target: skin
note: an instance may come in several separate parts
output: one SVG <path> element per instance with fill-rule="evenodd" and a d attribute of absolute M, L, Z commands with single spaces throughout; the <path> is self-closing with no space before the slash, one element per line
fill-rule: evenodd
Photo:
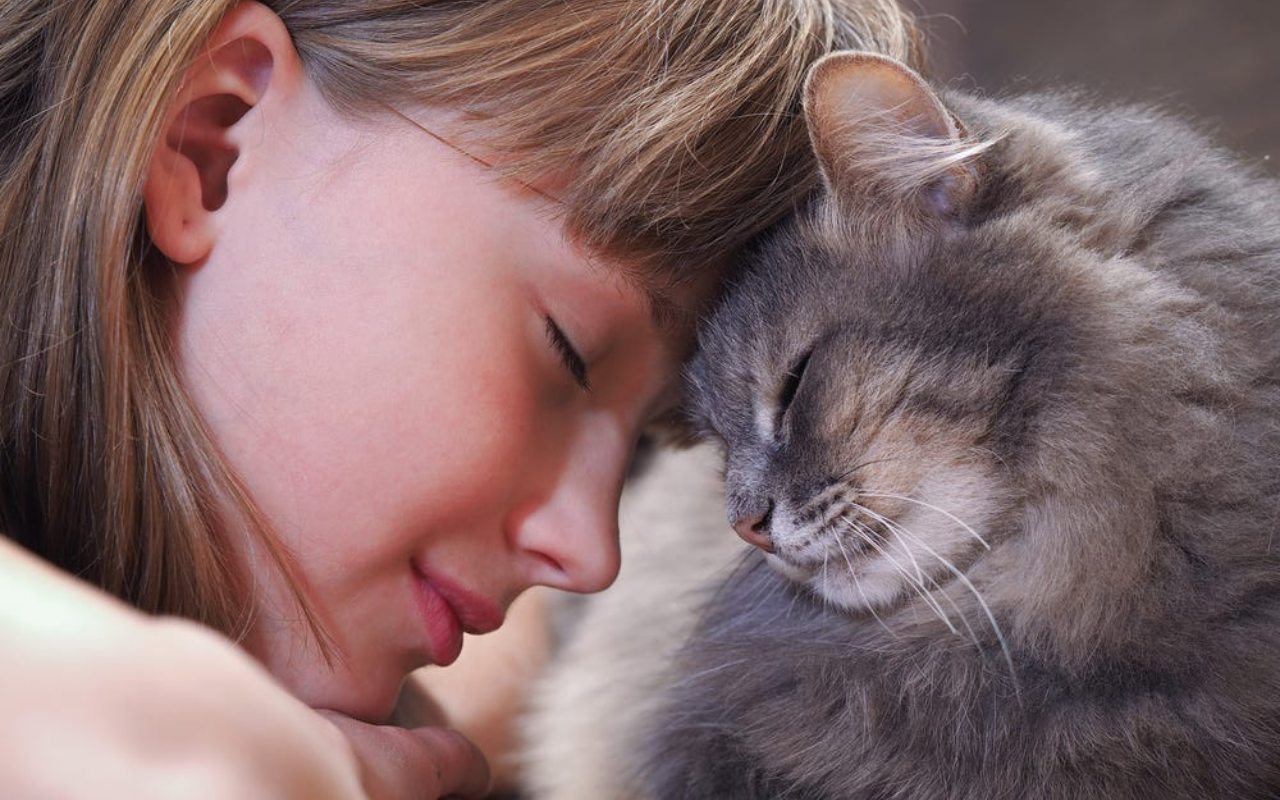
<path fill-rule="evenodd" d="M 419 665 L 453 661 L 424 638 L 412 580 L 415 560 L 503 609 L 527 587 L 541 584 L 584 593 L 605 588 L 617 573 L 616 503 L 637 429 L 657 401 L 674 364 L 651 325 L 646 300 L 569 243 L 542 199 L 496 182 L 476 165 L 405 124 L 377 130 L 339 130 L 336 118 L 314 128 L 324 135 L 268 156 L 272 174 L 223 206 L 231 230 L 200 267 L 183 275 L 178 341 L 184 379 L 221 447 L 293 554 L 312 603 L 345 662 L 338 671 L 323 670 L 270 569 L 255 569 L 272 598 L 250 648 L 307 701 L 375 719 L 389 713 L 403 674 Z M 590 391 L 579 388 L 546 330 L 550 314 L 589 365 Z"/>
<path fill-rule="evenodd" d="M 469 637 L 459 660 L 445 669 L 427 667 L 413 672 L 404 683 L 394 717 L 398 724 L 417 725 L 425 721 L 444 719 L 468 737 L 485 755 L 490 765 L 494 792 L 518 793 L 525 770 L 522 760 L 520 725 L 534 683 L 551 659 L 554 647 L 554 610 L 556 599 L 551 590 L 536 588 L 524 594 L 513 604 L 501 629 L 487 636 Z"/>
<path fill-rule="evenodd" d="M 0 537 L 0 665 L 6 677 L 0 688 L 5 711 L 0 728 L 6 747 L 0 759 L 0 793 L 7 797 L 119 797 L 146 798 L 301 797 L 346 800 L 368 797 L 361 789 L 361 770 L 350 745 L 310 709 L 280 689 L 259 666 L 212 631 L 188 622 L 146 616 L 48 565 Z M 435 784 L 437 793 L 456 787 L 473 793 L 483 788 L 483 774 L 464 782 L 466 759 L 437 759 L 444 772 L 419 775 Z M 394 797 L 436 796 L 405 791 Z"/>
<path fill-rule="evenodd" d="M 176 265 L 173 333 L 182 379 L 222 451 L 291 555 L 307 603 L 331 639 L 328 660 L 300 621 L 299 610 L 277 569 L 248 535 L 240 536 L 237 556 L 255 580 L 258 619 L 245 647 L 300 700 L 333 713 L 366 764 L 385 756 L 385 742 L 359 726 L 387 718 L 406 673 L 424 664 L 448 664 L 458 653 L 423 597 L 422 585 L 471 596 L 476 608 L 460 615 L 468 628 L 491 628 L 518 594 L 535 584 L 584 593 L 608 587 L 618 571 L 617 506 L 623 477 L 641 426 L 664 402 L 686 342 L 655 325 L 645 291 L 622 277 L 625 267 L 582 249 L 566 234 L 559 206 L 540 191 L 506 180 L 394 114 L 352 120 L 334 113 L 306 78 L 284 27 L 268 9 L 248 2 L 227 16 L 187 75 L 149 173 L 145 196 L 147 227 L 156 246 Z M 441 108 L 400 109 L 421 127 L 446 131 L 452 115 Z M 450 765 L 471 757 L 440 751 Z"/>

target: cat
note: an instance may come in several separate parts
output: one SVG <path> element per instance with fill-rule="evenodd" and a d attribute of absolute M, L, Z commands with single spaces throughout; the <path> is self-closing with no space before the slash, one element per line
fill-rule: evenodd
<path fill-rule="evenodd" d="M 693 419 L 725 448 L 727 517 L 764 555 L 709 600 L 651 734 L 646 773 L 655 798 L 1199 798 L 1280 796 L 1280 425 L 1280 193 L 1170 119 L 1141 108 L 1096 109 L 1066 95 L 990 100 L 935 90 L 909 68 L 881 56 L 845 52 L 816 64 L 806 91 L 806 115 L 827 188 L 813 207 L 759 245 L 704 330 L 689 379 Z"/>
<path fill-rule="evenodd" d="M 597 797 L 900 800 L 1280 798 L 1280 329 L 1280 192 L 1173 119 L 1147 107 L 1098 107 L 1069 94 L 990 99 L 933 88 L 907 67 L 883 56 L 845 52 L 816 63 L 806 87 L 805 114 L 825 182 L 819 197 L 755 246 L 701 333 L 687 381 L 692 425 L 724 449 L 724 502 L 729 522 L 756 550 L 732 573 L 701 570 L 680 590 L 699 601 L 663 618 L 675 641 L 602 682 L 627 690 L 629 669 L 645 699 L 610 750 L 618 791 L 596 787 Z M 711 523 L 691 520 L 685 539 L 693 545 Z"/>

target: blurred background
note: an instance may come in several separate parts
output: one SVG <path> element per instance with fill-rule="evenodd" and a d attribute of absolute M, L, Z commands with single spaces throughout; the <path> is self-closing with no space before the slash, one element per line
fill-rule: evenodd
<path fill-rule="evenodd" d="M 1085 86 L 1102 98 L 1156 103 L 1193 120 L 1201 129 L 1271 175 L 1280 177 L 1280 0 L 904 0 L 919 15 L 926 34 L 934 78 L 949 86 L 995 95 L 1061 85 Z"/>

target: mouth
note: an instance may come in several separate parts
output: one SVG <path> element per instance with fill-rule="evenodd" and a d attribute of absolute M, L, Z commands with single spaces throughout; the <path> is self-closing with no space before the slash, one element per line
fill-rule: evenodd
<path fill-rule="evenodd" d="M 839 518 L 844 524 L 833 523 L 825 529 L 826 535 L 839 538 L 848 556 L 868 556 L 878 552 L 889 546 L 891 535 L 888 527 L 879 520 L 852 513 L 845 513 Z"/>
<path fill-rule="evenodd" d="M 850 569 L 877 556 L 888 546 L 889 536 L 886 528 L 877 521 L 859 518 L 856 526 L 849 521 L 850 512 L 832 514 L 800 537 L 800 546 L 780 543 L 774 552 L 766 555 L 766 561 L 785 576 L 802 583 L 827 570 Z"/>
<path fill-rule="evenodd" d="M 415 562 L 413 567 L 416 598 L 426 631 L 432 663 L 443 666 L 453 663 L 461 653 L 463 633 L 480 634 L 491 632 L 502 625 L 504 614 L 498 606 L 483 596 L 471 591 L 444 577 L 431 573 Z"/>

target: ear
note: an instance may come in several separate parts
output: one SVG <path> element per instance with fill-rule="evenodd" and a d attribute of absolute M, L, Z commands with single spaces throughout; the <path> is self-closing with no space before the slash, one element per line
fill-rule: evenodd
<path fill-rule="evenodd" d="M 977 176 L 971 160 L 987 146 L 967 141 L 962 128 L 919 74 L 894 59 L 877 54 L 845 51 L 826 55 L 811 68 L 804 91 L 805 115 L 812 143 L 828 186 L 837 196 L 853 194 L 881 202 L 892 200 L 921 205 L 928 214 L 945 216 L 957 213 L 976 188 Z"/>
<path fill-rule="evenodd" d="M 165 116 L 165 123 L 150 164 L 144 189 L 145 221 L 152 241 L 173 263 L 196 264 L 207 256 L 215 242 L 216 214 L 229 197 L 231 169 L 241 156 L 243 148 L 253 146 L 256 137 L 246 134 L 246 124 L 268 96 L 288 94 L 301 86 L 302 66 L 287 30 L 275 12 L 256 2 L 242 2 L 225 15 L 196 59 L 186 69 L 178 91 Z"/>

